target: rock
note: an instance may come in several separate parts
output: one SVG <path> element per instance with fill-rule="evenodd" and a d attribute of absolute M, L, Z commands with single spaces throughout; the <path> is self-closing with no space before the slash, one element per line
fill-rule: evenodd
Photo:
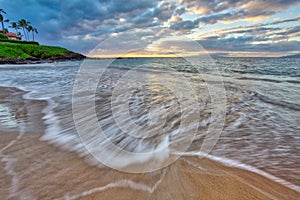
<path fill-rule="evenodd" d="M 82 60 L 86 58 L 87 57 L 83 55 L 78 53 L 72 52 L 71 51 L 64 55 L 53 56 L 45 59 L 38 58 L 22 59 L 16 59 L 10 58 L 0 57 L 0 64 L 34 64 L 52 62 L 56 62 L 69 61 L 73 61 Z"/>

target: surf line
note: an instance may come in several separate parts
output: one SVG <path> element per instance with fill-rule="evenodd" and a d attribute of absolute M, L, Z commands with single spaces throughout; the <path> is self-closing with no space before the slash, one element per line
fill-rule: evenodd
<path fill-rule="evenodd" d="M 195 151 L 191 151 L 189 152 L 172 152 L 173 155 L 186 156 L 197 156 L 201 158 L 207 158 L 211 160 L 222 164 L 226 166 L 237 168 L 249 171 L 265 177 L 280 184 L 289 188 L 297 192 L 300 192 L 300 187 L 289 182 L 283 179 L 281 179 L 277 177 L 266 172 L 256 168 L 250 165 L 245 164 L 238 161 L 233 160 L 225 158 L 217 157 L 218 156 L 209 155 L 199 151 L 200 152 Z"/>
<path fill-rule="evenodd" d="M 93 188 L 95 189 L 88 190 L 76 195 L 71 196 L 67 195 L 66 195 L 63 197 L 56 200 L 73 200 L 78 199 L 83 197 L 88 196 L 94 193 L 104 191 L 108 189 L 115 188 L 119 187 L 130 188 L 134 190 L 139 190 L 147 192 L 151 194 L 156 190 L 161 183 L 165 176 L 167 171 L 168 170 L 164 169 L 160 179 L 155 183 L 152 187 L 145 184 L 136 182 L 131 180 L 121 180 L 99 187 Z"/>

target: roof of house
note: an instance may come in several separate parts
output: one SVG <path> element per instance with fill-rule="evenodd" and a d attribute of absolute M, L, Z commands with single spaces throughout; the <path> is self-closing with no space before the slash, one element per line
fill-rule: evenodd
<path fill-rule="evenodd" d="M 5 36 L 17 38 L 20 39 L 21 37 L 14 33 L 8 32 L 4 34 L 7 35 Z M 1 31 L 0 29 L 0 33 L 3 33 L 2 29 Z"/>
<path fill-rule="evenodd" d="M 19 38 L 19 36 L 18 36 L 14 33 L 9 32 L 5 34 L 7 35 L 6 36 L 10 37 L 14 37 Z"/>

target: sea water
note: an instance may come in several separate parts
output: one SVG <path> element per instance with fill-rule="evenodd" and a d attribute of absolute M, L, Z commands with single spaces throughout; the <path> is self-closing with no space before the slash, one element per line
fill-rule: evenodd
<path fill-rule="evenodd" d="M 300 59 L 258 58 L 217 58 L 210 60 L 200 60 L 199 65 L 195 66 L 181 58 L 136 58 L 138 59 L 96 60 L 87 60 L 83 62 L 69 62 L 23 65 L 0 65 L 0 82 L 2 86 L 16 87 L 29 92 L 25 98 L 49 101 L 44 111 L 45 133 L 41 139 L 66 150 L 74 151 L 83 156 L 93 155 L 92 162 L 100 166 L 104 163 L 94 157 L 105 155 L 111 167 L 119 169 L 146 163 L 149 171 L 171 163 L 166 160 L 173 156 L 204 156 L 222 163 L 256 172 L 299 191 L 300 179 L 300 104 L 299 100 L 300 88 Z M 218 129 L 211 144 L 207 136 L 214 123 Z M 135 155 L 120 154 L 114 150 L 110 149 L 109 144 Z M 207 142 L 212 145 L 205 154 L 201 151 Z M 99 127 L 104 138 L 99 137 L 95 124 Z M 95 107 L 89 108 L 87 104 L 94 101 Z M 213 95 L 214 90 L 225 91 L 218 94 Z M 74 108 L 74 96 L 78 107 Z M 74 111 L 82 114 L 74 117 Z M 220 108 L 220 112 L 214 112 L 216 107 Z M 76 84 L 82 86 L 74 90 Z M 81 73 L 85 78 L 77 76 Z M 220 102 L 213 99 L 223 99 Z M 95 116 L 89 115 L 95 111 Z"/>

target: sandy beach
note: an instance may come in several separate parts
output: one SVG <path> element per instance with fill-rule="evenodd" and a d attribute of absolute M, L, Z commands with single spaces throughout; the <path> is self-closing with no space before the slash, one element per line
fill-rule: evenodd
<path fill-rule="evenodd" d="M 1 181 L 2 179 L 0 199 L 175 199 L 284 199 L 298 199 L 300 194 L 292 190 L 259 175 L 244 170 L 227 167 L 215 162 L 206 159 L 188 158 L 183 157 L 168 167 L 159 171 L 147 174 L 129 174 L 120 172 L 106 168 L 92 167 L 74 153 L 62 151 L 44 142 L 39 141 L 40 135 L 27 133 L 10 147 L 4 150 L 1 154 Z M 12 133 L 1 133 L 1 148 L 16 139 L 16 134 Z"/>
<path fill-rule="evenodd" d="M 0 1 L 0 200 L 300 200 L 300 16 L 300 0 L 257 0 L 253 1 L 237 0 L 226 1 L 216 0 L 115 0 L 67 1 L 35 0 Z"/>
<path fill-rule="evenodd" d="M 133 174 L 120 172 L 106 167 L 93 166 L 75 153 L 63 150 L 40 140 L 43 133 L 42 112 L 45 102 L 30 102 L 21 98 L 24 93 L 13 88 L 1 88 L 1 106 L 6 106 L 12 111 L 11 116 L 18 120 L 16 127 L 5 128 L 1 124 L 1 134 L 0 150 L 1 161 L 0 165 L 1 179 L 0 199 L 299 199 L 300 193 L 257 174 L 241 169 L 228 167 L 213 161 L 196 157 L 182 157 L 168 167 L 155 172 L 143 174 Z M 24 132 L 20 134 L 20 122 L 25 124 Z M 16 113 L 24 113 L 16 116 Z"/>

